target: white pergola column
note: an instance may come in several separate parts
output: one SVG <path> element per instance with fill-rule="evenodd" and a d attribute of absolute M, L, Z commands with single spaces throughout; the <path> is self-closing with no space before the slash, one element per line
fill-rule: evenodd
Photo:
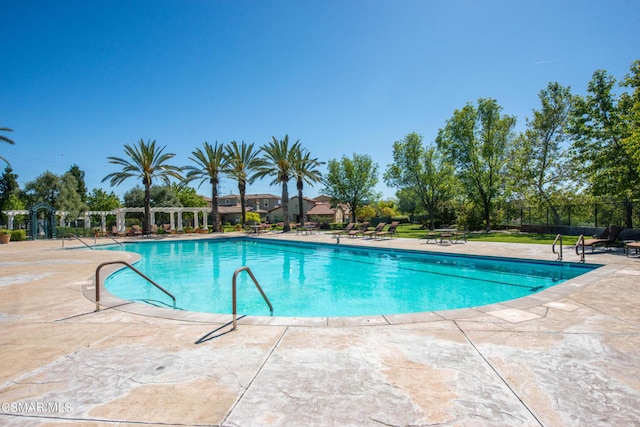
<path fill-rule="evenodd" d="M 198 213 L 198 211 L 196 210 L 193 211 L 194 219 L 194 229 L 195 229 L 199 228 Z"/>
<path fill-rule="evenodd" d="M 203 212 L 203 228 L 208 229 L 208 210 L 209 209 L 201 211 Z"/>
<path fill-rule="evenodd" d="M 175 224 L 175 211 L 171 210 L 173 211 L 168 212 L 170 213 L 170 228 L 171 230 L 175 230 L 176 229 Z"/>
<path fill-rule="evenodd" d="M 180 231 L 182 231 L 183 228 L 182 223 L 182 211 L 181 209 L 177 211 L 178 221 L 177 219 L 178 223 L 177 230 Z"/>
<path fill-rule="evenodd" d="M 116 211 L 116 223 L 117 229 L 120 233 L 125 231 L 125 215 L 124 211 L 121 210 L 117 210 L 119 211 Z"/>
<path fill-rule="evenodd" d="M 149 227 L 153 224 L 155 224 L 155 212 L 156 211 L 152 210 L 150 212 L 150 222 Z"/>
<path fill-rule="evenodd" d="M 91 222 L 90 217 L 88 213 L 85 213 L 84 218 L 84 228 L 86 229 L 90 229 L 91 227 Z"/>
<path fill-rule="evenodd" d="M 103 211 L 103 213 L 101 213 L 101 229 L 103 233 L 106 232 L 106 215 Z"/>

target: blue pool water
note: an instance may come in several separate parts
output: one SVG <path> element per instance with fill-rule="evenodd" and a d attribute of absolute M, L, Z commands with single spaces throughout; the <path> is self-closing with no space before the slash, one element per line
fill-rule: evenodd
<path fill-rule="evenodd" d="M 542 262 L 471 256 L 449 255 L 413 251 L 347 247 L 335 245 L 267 241 L 254 239 L 214 239 L 210 240 L 127 243 L 125 249 L 143 255 L 136 267 L 177 297 L 177 308 L 192 311 L 218 313 L 232 313 L 232 275 L 241 265 L 250 267 L 272 304 L 275 316 L 299 317 L 354 316 L 419 312 L 478 306 L 514 299 L 534 293 L 590 271 L 598 266 L 572 263 Z M 107 290 L 123 299 L 145 301 L 152 304 L 170 306 L 171 299 L 126 268 L 110 276 L 105 283 Z M 269 310 L 247 273 L 240 273 L 237 282 L 239 314 L 269 315 Z M 119 246 L 104 248 L 118 250 Z"/>

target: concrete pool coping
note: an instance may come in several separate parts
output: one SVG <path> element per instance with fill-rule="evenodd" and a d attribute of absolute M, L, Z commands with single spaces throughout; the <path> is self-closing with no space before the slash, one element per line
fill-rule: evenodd
<path fill-rule="evenodd" d="M 326 319 L 318 324 L 274 324 L 275 318 L 242 318 L 236 331 L 228 332 L 230 316 L 172 319 L 156 315 L 158 311 L 136 313 L 117 303 L 94 313 L 95 305 L 82 294 L 91 286 L 97 264 L 118 259 L 133 261 L 133 254 L 122 252 L 61 250 L 61 240 L 0 244 L 0 422 L 3 426 L 48 425 L 358 425 L 568 425 L 640 425 L 640 257 L 626 257 L 619 248 L 587 253 L 587 260 L 605 266 L 538 294 L 493 306 L 412 315 L 408 318 L 349 318 L 348 322 Z M 549 246 L 472 242 L 444 247 L 409 239 L 378 240 L 342 239 L 340 244 L 417 249 L 455 253 L 553 260 Z M 272 233 L 257 238 L 326 242 L 332 239 L 325 235 L 298 236 Z M 577 256 L 566 247 L 565 261 L 578 261 Z M 65 247 L 80 247 L 81 243 L 66 241 Z M 187 236 L 174 238 L 206 238 L 212 236 Z"/>
<path fill-rule="evenodd" d="M 467 308 L 398 314 L 388 314 L 364 316 L 316 317 L 244 316 L 238 314 L 238 325 L 313 326 L 321 327 L 342 326 L 372 326 L 424 322 L 431 321 L 463 319 L 476 316 L 480 313 L 486 313 L 500 317 L 510 316 L 514 322 L 520 318 L 515 310 L 543 305 L 567 296 L 591 283 L 615 272 L 618 267 L 604 265 L 599 268 L 585 273 L 577 277 L 531 295 L 498 303 Z M 216 323 L 227 325 L 231 320 L 231 316 L 227 314 L 206 313 L 178 310 L 125 300 L 109 292 L 104 286 L 104 282 L 110 274 L 124 267 L 113 265 L 103 269 L 100 278 L 100 301 L 101 309 L 110 308 L 140 315 L 186 321 Z M 377 250 L 394 249 L 419 252 L 444 253 L 448 245 L 425 244 L 418 248 L 407 246 L 415 246 L 415 239 L 389 239 L 387 245 L 381 246 L 383 240 L 354 238 L 342 239 L 342 247 L 347 246 L 362 248 L 365 241 L 370 247 Z M 259 237 L 211 235 L 210 239 L 264 239 L 287 242 L 292 240 L 308 243 L 326 244 L 328 235 L 321 233 L 306 235 L 301 239 L 299 235 L 289 236 L 278 233 L 264 233 Z M 95 303 L 95 283 L 83 285 L 83 295 L 91 301 Z M 554 262 L 548 254 L 541 253 L 548 259 L 540 258 L 534 260 L 541 261 Z M 132 254 L 131 263 L 136 262 L 140 257 L 136 254 Z M 500 258 L 527 260 L 512 255 Z M 478 255 L 465 252 L 458 252 L 457 255 Z M 207 239 L 201 236 L 198 240 Z"/>

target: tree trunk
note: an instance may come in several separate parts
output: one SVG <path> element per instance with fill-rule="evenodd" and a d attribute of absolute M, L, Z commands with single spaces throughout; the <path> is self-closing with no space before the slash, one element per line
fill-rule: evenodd
<path fill-rule="evenodd" d="M 289 232 L 291 228 L 290 227 L 288 209 L 288 201 L 289 203 L 288 194 L 288 187 L 286 181 L 283 181 L 282 188 L 282 195 L 283 211 L 284 221 L 283 232 Z"/>
<path fill-rule="evenodd" d="M 240 183 L 239 184 L 240 200 L 241 206 L 241 223 L 243 228 L 244 228 L 246 224 L 245 215 L 245 199 L 246 183 L 242 182 Z"/>
<path fill-rule="evenodd" d="M 633 204 L 629 199 L 625 199 L 624 203 L 625 217 L 625 223 L 626 221 L 625 227 L 628 228 L 633 228 Z"/>
<path fill-rule="evenodd" d="M 299 202 L 299 220 L 302 225 L 304 221 L 304 216 L 303 195 L 303 183 L 302 179 L 299 178 L 297 181 L 297 186 Z"/>
<path fill-rule="evenodd" d="M 220 224 L 219 211 L 217 193 L 217 182 L 212 181 L 212 216 L 213 222 L 212 229 L 214 233 L 220 231 Z"/>
<path fill-rule="evenodd" d="M 144 207 L 143 230 L 143 234 L 146 235 L 150 234 L 150 193 L 151 183 L 145 183 L 145 190 Z"/>
<path fill-rule="evenodd" d="M 484 202 L 483 205 L 484 214 L 485 226 L 485 231 L 487 232 L 491 231 L 491 223 L 490 219 L 491 207 L 491 203 L 489 202 Z"/>

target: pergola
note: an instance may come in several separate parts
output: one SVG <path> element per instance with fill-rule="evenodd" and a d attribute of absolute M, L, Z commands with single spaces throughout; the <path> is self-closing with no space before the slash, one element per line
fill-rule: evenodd
<path fill-rule="evenodd" d="M 168 213 L 170 216 L 170 230 L 182 231 L 182 215 L 185 213 L 193 213 L 194 219 L 194 228 L 199 228 L 199 222 L 198 214 L 203 213 L 203 227 L 208 227 L 208 219 L 207 215 L 212 209 L 205 207 L 152 207 L 150 212 L 151 214 L 151 224 L 155 224 L 155 213 Z M 101 230 L 106 233 L 106 219 L 107 215 L 115 215 L 117 229 L 121 232 L 125 231 L 125 218 L 127 213 L 144 213 L 144 207 L 127 207 L 125 208 L 120 208 L 109 211 L 88 211 L 83 213 L 79 219 L 83 219 L 85 228 L 91 228 L 91 216 L 101 216 Z M 30 210 L 11 210 L 2 212 L 8 217 L 8 229 L 12 230 L 14 219 L 16 215 L 30 215 Z M 56 211 L 55 215 L 60 217 L 60 227 L 64 226 L 64 222 L 69 212 L 61 211 Z"/>

